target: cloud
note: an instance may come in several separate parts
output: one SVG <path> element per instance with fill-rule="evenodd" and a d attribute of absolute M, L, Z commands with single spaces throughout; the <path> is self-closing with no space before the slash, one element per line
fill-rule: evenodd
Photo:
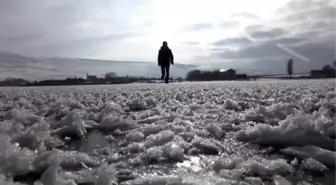
<path fill-rule="evenodd" d="M 201 42 L 189 41 L 185 41 L 187 42 L 182 42 L 182 44 L 189 45 L 199 45 L 200 43 Z"/>
<path fill-rule="evenodd" d="M 229 38 L 220 40 L 214 43 L 214 45 L 220 46 L 227 45 L 240 45 L 251 44 L 252 42 L 251 40 L 245 37 L 240 37 L 236 38 Z"/>
<path fill-rule="evenodd" d="M 0 50 L 9 51 L 30 56 L 45 56 L 49 55 L 63 57 L 81 57 L 99 54 L 101 51 L 99 46 L 107 46 L 127 38 L 132 38 L 142 34 L 148 25 L 140 21 L 134 23 L 128 20 L 138 20 L 133 17 L 142 17 L 138 14 L 139 6 L 145 5 L 146 0 L 137 1 L 130 6 L 131 1 L 127 0 L 123 1 L 119 0 L 108 1 L 104 0 L 90 1 L 71 1 L 61 0 L 57 1 L 47 0 L 38 0 L 34 3 L 26 0 L 20 2 L 16 1 L 5 0 L 0 2 Z M 137 29 L 132 29 L 135 25 Z"/>
<path fill-rule="evenodd" d="M 249 33 L 250 36 L 256 39 L 275 39 L 280 37 L 284 37 L 283 36 L 284 29 L 279 28 L 275 28 L 273 29 L 263 30 L 253 31 Z"/>
<path fill-rule="evenodd" d="M 94 55 L 100 51 L 110 47 L 108 46 L 112 44 L 129 38 L 133 38 L 137 35 L 129 33 L 131 34 L 115 34 L 97 37 L 86 38 L 69 41 L 61 42 L 46 44 L 45 45 L 40 47 L 39 51 L 45 53 L 42 55 L 46 57 L 55 56 L 61 56 L 59 55 L 68 56 L 76 56 L 89 57 L 92 55 Z"/>
<path fill-rule="evenodd" d="M 237 51 L 228 50 L 215 54 L 219 57 L 221 57 L 229 59 L 253 59 L 257 58 L 257 59 L 277 57 L 281 56 L 281 55 L 283 52 L 275 45 L 271 43 L 262 43 L 260 44 L 254 44 L 254 45 L 243 48 Z"/>
<path fill-rule="evenodd" d="M 277 10 L 276 19 L 269 21 L 268 24 L 259 24 L 247 26 L 243 35 L 249 38 L 253 39 L 251 43 L 247 45 L 249 39 L 239 39 L 242 37 L 237 37 L 227 38 L 219 41 L 214 44 L 215 46 L 230 45 L 240 46 L 238 50 L 234 50 L 217 48 L 213 50 L 212 57 L 216 57 L 220 59 L 233 60 L 237 63 L 245 62 L 247 67 L 262 68 L 271 72 L 276 72 L 290 58 L 294 59 L 296 72 L 306 72 L 312 69 L 320 68 L 324 65 L 331 64 L 335 59 L 336 44 L 335 32 L 336 34 L 335 19 L 335 7 L 331 6 L 329 1 L 321 1 L 308 0 L 304 1 L 294 1 L 290 2 L 278 11 Z M 284 37 L 284 30 L 290 30 L 293 34 L 293 38 L 288 38 Z M 304 59 L 309 59 L 308 64 Z M 245 61 L 249 59 L 250 63 Z"/>
<path fill-rule="evenodd" d="M 240 12 L 242 13 L 237 13 L 230 16 L 232 18 L 247 18 L 251 19 L 252 18 L 253 19 L 258 18 L 260 17 L 254 14 L 245 12 Z"/>
<path fill-rule="evenodd" d="M 226 21 L 221 23 L 220 22 L 219 27 L 227 29 L 239 27 L 238 26 L 241 24 L 237 21 Z"/>
<path fill-rule="evenodd" d="M 297 63 L 302 61 L 289 53 L 276 46 L 279 44 L 311 59 L 308 68 L 326 64 L 334 59 L 335 51 L 335 7 L 329 4 L 333 1 L 323 0 L 289 0 L 273 2 L 263 1 L 265 6 L 260 6 L 262 1 L 244 2 L 246 6 L 241 6 L 242 0 L 226 4 L 219 0 L 202 0 L 195 2 L 188 0 L 182 2 L 175 0 L 167 2 L 159 0 L 103 0 L 89 1 L 81 0 L 77 1 L 61 0 L 35 0 L 33 4 L 30 0 L 17 1 L 7 0 L 1 0 L 0 5 L 0 51 L 3 50 L 24 55 L 42 57 L 48 56 L 67 57 L 84 57 L 116 60 L 155 61 L 157 51 L 163 40 L 168 40 L 171 46 L 180 62 L 195 61 L 194 55 L 202 55 L 198 62 L 210 62 L 222 61 L 232 64 L 237 63 L 241 64 L 268 61 L 262 68 L 274 69 L 273 63 L 286 61 L 288 57 L 293 57 Z M 294 32 L 294 38 L 283 38 L 283 29 L 288 29 Z M 277 11 L 277 7 L 285 5 Z M 190 10 L 186 14 L 186 9 Z"/>
<path fill-rule="evenodd" d="M 188 25 L 182 28 L 181 30 L 186 32 L 191 31 L 199 31 L 207 29 L 212 29 L 214 27 L 213 24 L 209 23 L 196 23 L 198 24 L 194 24 Z"/>

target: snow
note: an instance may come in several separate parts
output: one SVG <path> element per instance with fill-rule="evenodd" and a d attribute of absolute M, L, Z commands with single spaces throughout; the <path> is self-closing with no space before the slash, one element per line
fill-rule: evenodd
<path fill-rule="evenodd" d="M 316 80 L 296 81 L 231 82 L 204 82 L 169 84 L 140 84 L 101 86 L 0 88 L 0 151 L 0 184 L 29 184 L 68 185 L 85 184 L 108 185 L 172 184 L 181 185 L 254 184 L 295 184 L 292 179 L 303 181 L 310 177 L 309 183 L 314 183 L 319 178 L 316 174 L 325 174 L 329 180 L 328 174 L 333 174 L 336 162 L 335 133 L 336 104 L 335 83 L 331 80 Z"/>

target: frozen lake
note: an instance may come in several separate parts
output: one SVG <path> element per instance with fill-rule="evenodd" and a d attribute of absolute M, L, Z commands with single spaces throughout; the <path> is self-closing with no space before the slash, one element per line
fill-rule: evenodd
<path fill-rule="evenodd" d="M 90 184 L 103 185 L 119 184 L 124 185 L 209 185 L 232 184 L 335 184 L 335 169 L 336 155 L 335 150 L 336 86 L 334 80 L 304 80 L 282 81 L 221 82 L 205 82 L 162 84 L 141 84 L 62 87 L 12 87 L 0 88 L 0 174 L 0 184 L 86 185 Z"/>

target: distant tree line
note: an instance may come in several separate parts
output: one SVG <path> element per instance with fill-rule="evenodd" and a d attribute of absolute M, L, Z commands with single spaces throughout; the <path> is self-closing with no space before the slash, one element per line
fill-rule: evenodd
<path fill-rule="evenodd" d="M 333 67 L 330 65 L 326 65 L 321 68 L 323 69 L 317 70 L 312 70 L 311 72 L 311 76 L 314 77 L 336 77 L 336 61 L 334 61 L 334 67 Z"/>
<path fill-rule="evenodd" d="M 158 81 L 163 81 L 158 78 L 154 77 L 143 77 L 125 76 L 121 77 L 116 75 L 116 73 L 112 72 L 110 72 L 105 74 L 103 78 L 92 75 L 87 74 L 87 75 L 86 79 L 77 77 L 58 80 L 51 80 L 31 81 L 25 80 L 21 78 L 9 78 L 0 82 L 0 86 L 52 86 L 73 85 L 90 85 L 95 84 L 93 85 L 104 84 L 123 84 L 139 82 L 142 83 L 155 83 Z M 183 81 L 183 78 L 179 77 L 181 78 L 175 78 L 177 79 L 170 78 L 171 81 Z"/>
<path fill-rule="evenodd" d="M 185 79 L 189 81 L 209 81 L 228 80 L 249 80 L 246 74 L 236 74 L 236 71 L 232 69 L 227 69 L 229 70 L 217 70 L 209 71 L 193 70 L 187 73 L 187 74 Z"/>
<path fill-rule="evenodd" d="M 21 78 L 8 78 L 2 81 L 0 81 L 0 86 L 17 86 L 24 85 L 30 82 Z"/>

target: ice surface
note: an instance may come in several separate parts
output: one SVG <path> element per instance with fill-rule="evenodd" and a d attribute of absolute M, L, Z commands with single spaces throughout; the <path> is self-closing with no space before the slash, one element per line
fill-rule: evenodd
<path fill-rule="evenodd" d="M 334 173 L 336 158 L 335 152 L 336 104 L 335 83 L 331 80 L 292 81 L 238 82 L 203 82 L 171 84 L 138 84 L 102 86 L 5 88 L 0 89 L 0 154 L 0 184 L 52 184 L 63 185 L 86 184 L 109 185 L 113 184 L 136 185 L 146 184 L 171 185 L 266 184 L 295 184 L 292 179 L 302 181 L 309 177 L 309 183 L 315 183 L 319 177 L 315 174 L 325 174 L 326 179 L 334 179 L 329 176 Z M 335 184 L 329 180 L 327 184 Z"/>

